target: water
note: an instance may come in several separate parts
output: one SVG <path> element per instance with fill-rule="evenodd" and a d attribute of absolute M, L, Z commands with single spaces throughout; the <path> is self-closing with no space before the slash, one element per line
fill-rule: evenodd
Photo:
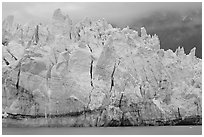
<path fill-rule="evenodd" d="M 153 126 L 151 127 L 121 127 L 95 128 L 91 127 L 85 128 L 64 128 L 66 127 L 60 128 L 46 128 L 42 127 L 38 128 L 2 128 L 2 134 L 5 135 L 68 135 L 97 135 L 95 134 L 104 135 L 201 135 L 202 133 L 202 126 Z"/>

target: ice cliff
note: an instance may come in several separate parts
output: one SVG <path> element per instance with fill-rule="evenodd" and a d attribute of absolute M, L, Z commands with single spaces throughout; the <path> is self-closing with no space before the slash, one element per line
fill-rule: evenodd
<path fill-rule="evenodd" d="M 157 35 L 152 36 L 147 34 L 145 28 L 142 28 L 140 33 L 127 27 L 123 29 L 118 28 L 114 28 L 103 19 L 96 21 L 86 18 L 74 25 L 68 15 L 63 14 L 61 10 L 57 9 L 53 15 L 52 21 L 48 24 L 29 24 L 21 25 L 14 23 L 14 16 L 8 16 L 2 24 L 2 97 L 3 113 L 13 116 L 18 116 L 22 119 L 16 120 L 22 124 L 41 126 L 39 125 L 53 124 L 69 126 L 97 126 L 120 125 L 126 123 L 126 125 L 139 125 L 146 121 L 165 120 L 179 118 L 184 118 L 188 116 L 202 115 L 202 60 L 195 56 L 195 48 L 186 56 L 184 49 L 179 47 L 176 51 L 160 49 L 160 42 Z M 2 120 L 5 124 L 9 122 L 8 117 Z M 25 120 L 32 119 L 27 124 Z"/>

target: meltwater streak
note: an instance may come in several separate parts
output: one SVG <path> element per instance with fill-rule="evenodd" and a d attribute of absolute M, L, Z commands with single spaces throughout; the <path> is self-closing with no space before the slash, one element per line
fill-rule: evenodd
<path fill-rule="evenodd" d="M 5 135 L 97 135 L 95 134 L 104 135 L 201 135 L 202 133 L 202 126 L 154 126 L 150 127 L 116 127 L 98 128 L 94 128 L 90 127 L 86 128 L 43 128 L 45 127 L 37 128 L 2 128 L 2 134 Z"/>

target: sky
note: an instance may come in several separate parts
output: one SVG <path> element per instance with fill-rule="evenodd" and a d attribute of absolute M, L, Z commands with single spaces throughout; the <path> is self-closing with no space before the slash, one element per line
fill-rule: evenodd
<path fill-rule="evenodd" d="M 121 2 L 107 2 L 109 3 L 101 2 L 95 2 L 97 3 L 89 2 L 84 3 L 78 2 L 74 3 L 66 2 L 68 3 L 62 2 L 35 2 L 37 3 L 29 2 L 28 3 L 22 2 L 15 3 L 13 2 L 2 2 L 2 19 L 9 15 L 14 15 L 15 19 L 15 22 L 23 24 L 30 21 L 45 22 L 51 20 L 54 10 L 58 8 L 62 9 L 63 12 L 68 14 L 73 21 L 75 23 L 81 20 L 85 17 L 89 17 L 93 19 L 100 19 L 105 18 L 108 22 L 115 23 L 120 26 L 124 27 L 131 22 L 133 18 L 140 18 L 141 16 L 145 16 L 155 10 L 173 10 L 184 11 L 190 9 L 201 8 L 202 4 L 198 3 L 192 3 L 188 2 L 184 3 L 163 2 L 165 3 L 157 2 L 152 3 L 148 2 L 132 2 L 134 3 L 126 2 L 127 3 Z"/>

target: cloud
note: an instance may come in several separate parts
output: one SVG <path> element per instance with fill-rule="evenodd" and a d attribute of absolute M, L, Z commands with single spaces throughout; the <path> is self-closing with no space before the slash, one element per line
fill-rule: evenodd
<path fill-rule="evenodd" d="M 46 20 L 51 19 L 53 13 L 55 9 L 60 8 L 61 8 L 63 12 L 68 13 L 68 14 L 73 20 L 73 22 L 76 22 L 87 16 L 91 18 L 96 19 L 104 18 L 108 20 L 109 21 L 121 24 L 127 24 L 129 23 L 131 19 L 139 18 L 155 10 L 163 10 L 161 9 L 170 10 L 178 10 L 182 11 L 191 8 L 201 8 L 202 4 L 200 3 L 164 3 L 156 2 L 152 3 L 148 2 L 143 3 L 141 2 L 132 2 L 134 3 L 126 2 L 107 2 L 109 3 L 101 2 L 88 2 L 84 3 L 76 2 L 77 3 L 71 2 L 38 2 L 34 3 L 32 2 L 24 3 L 26 2 L 15 3 L 11 2 L 7 3 L 4 2 L 2 6 L 3 14 L 2 18 L 4 18 L 12 13 L 15 17 L 16 22 L 25 23 L 25 21 L 34 20 L 38 21 L 39 20 Z"/>

